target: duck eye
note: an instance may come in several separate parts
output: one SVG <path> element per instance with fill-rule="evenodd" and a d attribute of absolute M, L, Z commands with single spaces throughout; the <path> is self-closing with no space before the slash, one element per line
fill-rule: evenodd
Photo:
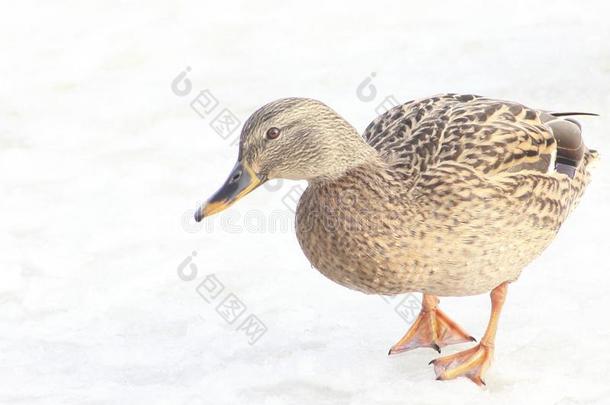
<path fill-rule="evenodd" d="M 279 137 L 280 133 L 280 129 L 277 128 L 277 127 L 273 127 L 267 130 L 266 135 L 267 139 L 275 139 Z"/>

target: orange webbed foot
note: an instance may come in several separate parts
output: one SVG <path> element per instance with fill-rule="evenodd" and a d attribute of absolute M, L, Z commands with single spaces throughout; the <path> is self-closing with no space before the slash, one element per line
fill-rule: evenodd
<path fill-rule="evenodd" d="M 438 299 L 434 296 L 424 294 L 422 310 L 413 324 L 407 332 L 390 350 L 388 354 L 391 355 L 422 347 L 429 347 L 434 349 L 440 353 L 440 348 L 453 344 L 475 341 L 477 341 L 466 332 L 437 307 Z"/>
<path fill-rule="evenodd" d="M 448 380 L 463 376 L 468 378 L 478 385 L 485 385 L 483 378 L 484 374 L 490 365 L 493 357 L 493 347 L 487 346 L 483 344 L 479 344 L 469 349 L 447 356 L 436 359 L 429 363 L 434 365 L 434 370 L 438 380 Z"/>
<path fill-rule="evenodd" d="M 447 356 L 436 359 L 429 363 L 434 365 L 434 370 L 438 380 L 447 380 L 462 376 L 467 377 L 479 386 L 485 385 L 483 378 L 486 371 L 489 367 L 492 360 L 494 349 L 494 344 L 500 313 L 506 298 L 507 288 L 508 283 L 504 282 L 492 290 L 491 294 L 492 308 L 490 319 L 485 333 L 480 343 L 469 349 Z"/>

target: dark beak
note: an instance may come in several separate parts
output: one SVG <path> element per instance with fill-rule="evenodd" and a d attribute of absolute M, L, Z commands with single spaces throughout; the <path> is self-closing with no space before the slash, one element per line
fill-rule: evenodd
<path fill-rule="evenodd" d="M 235 202 L 259 186 L 263 182 L 259 177 L 246 163 L 242 163 L 238 161 L 232 170 L 230 175 L 223 185 L 204 205 L 197 209 L 194 216 L 196 221 L 199 222 L 204 218 L 221 211 L 227 208 Z"/>

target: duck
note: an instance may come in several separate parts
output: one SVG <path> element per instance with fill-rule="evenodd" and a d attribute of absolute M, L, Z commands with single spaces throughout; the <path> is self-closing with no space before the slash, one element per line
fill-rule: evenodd
<path fill-rule="evenodd" d="M 222 187 L 194 212 L 196 222 L 222 211 L 264 183 L 273 179 L 306 180 L 308 185 L 297 203 L 295 229 L 302 251 L 313 267 L 326 277 L 342 286 L 368 294 L 393 295 L 408 293 L 422 293 L 421 311 L 404 336 L 388 352 L 392 355 L 419 348 L 439 349 L 456 343 L 475 342 L 471 348 L 431 361 L 438 381 L 466 377 L 478 385 L 485 385 L 485 374 L 491 364 L 499 318 L 506 299 L 509 284 L 516 281 L 524 268 L 551 243 L 561 226 L 579 202 L 591 178 L 591 168 L 599 153 L 584 146 L 581 125 L 572 116 L 597 114 L 555 112 L 527 107 L 519 103 L 466 94 L 450 93 L 414 100 L 395 106 L 376 118 L 361 134 L 339 114 L 321 101 L 307 98 L 286 98 L 273 101 L 256 110 L 242 126 L 237 162 Z M 463 297 L 488 293 L 492 308 L 487 327 L 479 342 L 439 308 L 440 297 Z"/>

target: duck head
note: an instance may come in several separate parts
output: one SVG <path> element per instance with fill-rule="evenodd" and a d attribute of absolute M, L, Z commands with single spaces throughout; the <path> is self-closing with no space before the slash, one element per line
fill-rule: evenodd
<path fill-rule="evenodd" d="M 240 139 L 238 159 L 223 186 L 202 206 L 196 210 L 195 217 L 197 221 L 223 210 L 270 179 L 313 180 L 337 178 L 350 168 L 363 163 L 377 153 L 368 145 L 351 125 L 329 107 L 319 101 L 303 98 L 286 98 L 269 103 L 252 114 L 243 127 Z"/>

